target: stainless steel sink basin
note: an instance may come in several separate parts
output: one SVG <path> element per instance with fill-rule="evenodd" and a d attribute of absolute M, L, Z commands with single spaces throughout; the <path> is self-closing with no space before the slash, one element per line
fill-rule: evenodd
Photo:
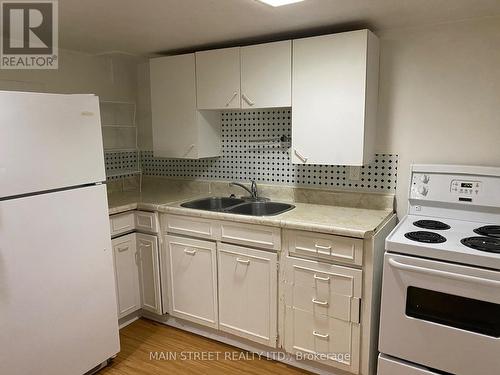
<path fill-rule="evenodd" d="M 243 203 L 227 209 L 226 212 L 230 213 L 246 215 L 257 216 L 270 216 L 280 214 L 296 207 L 292 205 L 284 203 L 273 202 L 267 201 L 263 202 L 259 201 L 249 202 Z"/>
<path fill-rule="evenodd" d="M 246 202 L 244 200 L 236 198 L 222 197 L 211 197 L 209 198 L 205 198 L 184 203 L 181 204 L 182 207 L 196 209 L 212 211 L 222 211 L 227 208 Z"/>
<path fill-rule="evenodd" d="M 248 201 L 241 199 L 229 197 L 210 197 L 187 202 L 181 204 L 181 207 L 218 212 L 224 212 L 236 214 L 255 216 L 270 216 L 280 214 L 296 207 L 290 204 L 267 201 Z"/>

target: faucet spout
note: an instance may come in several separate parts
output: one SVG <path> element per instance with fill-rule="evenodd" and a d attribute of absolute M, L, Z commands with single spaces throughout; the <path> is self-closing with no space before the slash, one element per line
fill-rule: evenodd
<path fill-rule="evenodd" d="M 252 179 L 251 182 L 251 187 L 250 189 L 246 187 L 246 186 L 242 184 L 237 182 L 233 182 L 229 183 L 229 186 L 237 186 L 247 191 L 250 195 L 252 199 L 257 200 L 258 198 L 257 186 L 255 180 Z"/>

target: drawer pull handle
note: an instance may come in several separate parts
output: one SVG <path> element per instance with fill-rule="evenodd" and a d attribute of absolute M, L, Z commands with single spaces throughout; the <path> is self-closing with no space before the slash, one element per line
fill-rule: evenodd
<path fill-rule="evenodd" d="M 123 252 L 129 249 L 128 245 L 127 247 L 119 247 L 117 248 L 118 252 Z"/>
<path fill-rule="evenodd" d="M 319 305 L 326 306 L 328 306 L 328 301 L 324 301 L 316 300 L 314 297 L 312 300 L 312 303 Z"/>
<path fill-rule="evenodd" d="M 315 275 L 313 276 L 315 280 L 324 281 L 329 282 L 330 281 L 330 277 L 323 277 L 317 275 L 317 274 L 313 274 Z"/>
<path fill-rule="evenodd" d="M 320 250 L 326 250 L 330 251 L 332 248 L 331 244 L 330 246 L 324 246 L 316 244 L 315 243 L 315 247 Z"/>
<path fill-rule="evenodd" d="M 188 255 L 194 255 L 196 254 L 196 250 L 193 249 L 193 250 L 184 249 L 184 253 Z"/>
<path fill-rule="evenodd" d="M 323 339 L 327 339 L 329 338 L 329 334 L 321 334 L 315 331 L 313 331 L 313 335 Z"/>
<path fill-rule="evenodd" d="M 141 242 L 140 246 L 142 247 L 146 247 L 147 248 L 152 246 L 152 245 L 151 243 L 147 243 Z"/>
<path fill-rule="evenodd" d="M 239 258 L 236 259 L 237 262 L 245 265 L 249 265 L 250 263 L 250 261 L 248 260 L 243 259 Z"/>

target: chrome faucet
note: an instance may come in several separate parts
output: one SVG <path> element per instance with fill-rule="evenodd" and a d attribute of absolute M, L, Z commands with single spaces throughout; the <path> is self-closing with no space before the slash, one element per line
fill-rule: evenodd
<path fill-rule="evenodd" d="M 253 200 L 258 200 L 257 184 L 256 183 L 254 179 L 252 179 L 251 182 L 251 187 L 250 189 L 246 187 L 246 186 L 242 184 L 237 182 L 233 182 L 229 183 L 229 186 L 237 186 L 241 188 L 242 188 L 248 192 Z"/>

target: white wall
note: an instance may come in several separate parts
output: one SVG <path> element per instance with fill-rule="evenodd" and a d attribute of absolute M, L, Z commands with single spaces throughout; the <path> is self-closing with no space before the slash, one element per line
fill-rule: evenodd
<path fill-rule="evenodd" d="M 97 56 L 78 52 L 59 49 L 59 70 L 0 70 L 0 90 L 14 90 L 62 93 L 93 93 L 99 95 L 102 100 L 136 101 L 137 93 L 137 64 L 144 59 L 121 54 L 113 54 Z"/>
<path fill-rule="evenodd" d="M 406 199 L 408 190 L 409 168 L 410 163 L 446 163 L 500 166 L 500 17 L 465 21 L 417 29 L 392 30 L 378 33 L 381 40 L 381 71 L 380 80 L 377 152 L 399 153 L 397 200 L 399 217 L 406 213 Z"/>

